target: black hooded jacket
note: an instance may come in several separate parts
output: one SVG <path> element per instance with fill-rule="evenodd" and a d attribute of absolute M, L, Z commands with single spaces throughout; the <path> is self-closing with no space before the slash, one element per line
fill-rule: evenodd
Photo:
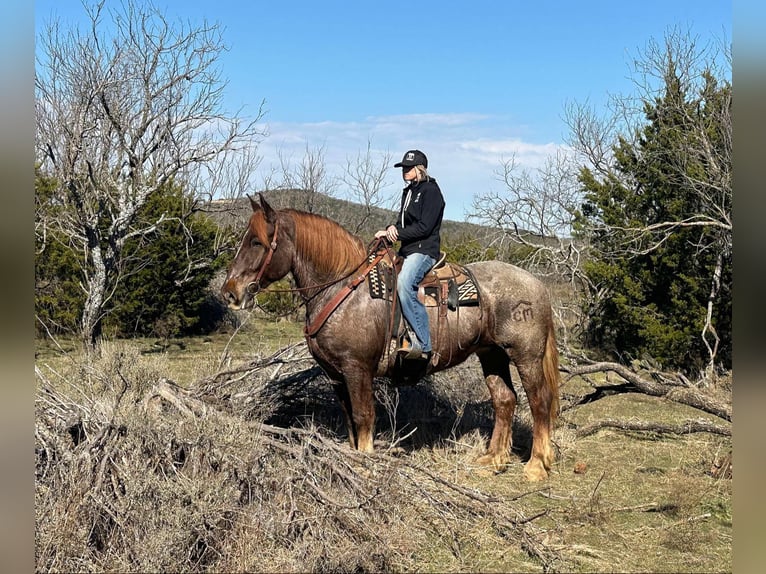
<path fill-rule="evenodd" d="M 438 261 L 440 254 L 440 230 L 445 204 L 441 191 L 435 179 L 429 177 L 426 181 L 414 182 L 403 189 L 399 216 L 395 225 L 398 232 L 398 237 L 401 242 L 399 253 L 403 258 L 413 253 L 425 253 Z"/>

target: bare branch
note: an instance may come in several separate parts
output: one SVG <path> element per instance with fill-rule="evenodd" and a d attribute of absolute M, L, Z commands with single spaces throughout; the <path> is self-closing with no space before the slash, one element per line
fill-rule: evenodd
<path fill-rule="evenodd" d="M 337 185 L 337 180 L 328 174 L 325 159 L 325 151 L 323 145 L 311 147 L 306 143 L 304 155 L 296 166 L 291 159 L 282 149 L 278 152 L 282 180 L 278 187 L 287 190 L 295 190 L 303 194 L 304 200 L 301 208 L 310 213 L 316 213 L 319 207 L 319 196 L 334 196 Z"/>
<path fill-rule="evenodd" d="M 359 233 L 372 214 L 372 209 L 388 206 L 392 199 L 384 195 L 383 190 L 390 185 L 387 181 L 387 176 L 390 171 L 391 159 L 391 154 L 387 152 L 379 155 L 377 159 L 373 156 L 372 142 L 368 140 L 366 151 L 358 153 L 354 162 L 348 157 L 340 180 L 348 186 L 348 199 L 362 206 L 361 213 L 354 222 L 343 222 L 349 226 L 353 233 Z"/>
<path fill-rule="evenodd" d="M 663 434 L 673 434 L 680 435 L 705 432 L 725 436 L 732 436 L 732 431 L 730 426 L 717 425 L 705 420 L 690 420 L 678 425 L 673 425 L 654 422 L 640 421 L 623 421 L 607 419 L 585 425 L 577 429 L 576 434 L 579 437 L 587 436 L 595 433 L 599 430 L 606 428 L 613 428 L 628 431 L 636 431 Z"/>
<path fill-rule="evenodd" d="M 87 31 L 63 30 L 57 22 L 48 22 L 39 38 L 35 83 L 36 97 L 36 147 L 40 171 L 59 183 L 54 200 L 61 209 L 60 218 L 36 217 L 37 230 L 54 224 L 81 251 L 86 305 L 82 326 L 85 340 L 95 341 L 108 296 L 119 281 L 122 252 L 126 239 L 154 232 L 162 220 L 140 227 L 136 215 L 154 193 L 168 185 L 182 185 L 198 197 L 209 200 L 223 188 L 238 194 L 257 164 L 256 146 L 265 134 L 258 126 L 263 114 L 262 106 L 253 119 L 228 114 L 221 106 L 225 85 L 218 63 L 224 48 L 220 26 L 204 22 L 198 25 L 170 22 L 155 6 L 129 0 L 118 9 L 107 11 L 103 2 L 84 6 L 91 22 Z"/>
<path fill-rule="evenodd" d="M 618 363 L 606 362 L 600 362 L 569 368 L 565 367 L 561 369 L 569 373 L 569 377 L 593 373 L 610 371 L 615 373 L 633 385 L 639 391 L 652 396 L 663 397 L 707 412 L 728 421 L 732 421 L 732 405 L 724 403 L 691 387 L 686 387 L 677 383 L 669 384 L 670 378 L 666 376 L 661 380 L 659 376 L 653 379 L 643 377 L 628 367 Z"/>

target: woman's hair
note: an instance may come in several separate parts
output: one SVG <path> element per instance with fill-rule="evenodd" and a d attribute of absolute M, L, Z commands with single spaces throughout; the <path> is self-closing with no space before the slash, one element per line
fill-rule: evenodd
<path fill-rule="evenodd" d="M 416 171 L 417 175 L 417 181 L 419 182 L 423 181 L 427 181 L 429 178 L 426 167 L 422 165 L 418 165 L 414 166 L 414 167 Z"/>

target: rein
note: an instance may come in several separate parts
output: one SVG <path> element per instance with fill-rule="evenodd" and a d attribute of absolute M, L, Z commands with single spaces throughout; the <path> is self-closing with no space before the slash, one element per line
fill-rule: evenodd
<path fill-rule="evenodd" d="M 379 252 L 360 274 L 338 291 L 334 297 L 325 305 L 311 323 L 307 324 L 304 328 L 304 335 L 308 338 L 313 337 L 321 328 L 329 317 L 340 304 L 365 278 L 370 272 L 385 256 L 390 254 L 390 248 L 383 237 L 373 240 L 368 247 L 367 254 L 383 245 L 385 250 Z M 303 305 L 316 296 L 318 292 L 310 297 L 306 297 L 303 292 L 311 290 L 323 290 L 328 287 L 350 278 L 367 260 L 367 256 L 351 272 L 335 280 L 310 286 L 285 289 L 273 289 L 267 292 L 272 293 L 290 293 L 299 292 L 304 298 Z M 274 227 L 274 233 L 267 255 L 254 280 L 247 285 L 246 290 L 251 294 L 256 294 L 261 291 L 260 286 L 260 281 L 266 269 L 270 263 L 277 247 L 278 219 Z M 255 291 L 250 289 L 255 284 Z"/>
<path fill-rule="evenodd" d="M 304 334 L 306 338 L 313 337 L 321 328 L 329 317 L 335 310 L 365 278 L 370 272 L 390 251 L 387 245 L 385 251 L 379 251 L 366 268 L 349 283 L 343 286 L 327 304 L 322 309 L 312 321 L 304 327 Z M 385 243 L 382 238 L 378 238 L 374 247 L 377 248 L 381 242 Z M 344 279 L 352 274 L 348 274 Z M 371 248 L 368 252 L 372 252 Z"/>

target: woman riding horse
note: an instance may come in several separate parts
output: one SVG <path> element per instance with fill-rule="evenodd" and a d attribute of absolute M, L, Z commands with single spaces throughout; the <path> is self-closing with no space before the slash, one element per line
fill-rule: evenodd
<path fill-rule="evenodd" d="M 418 149 L 405 152 L 403 159 L 393 166 L 402 168 L 402 178 L 409 183 L 403 190 L 398 221 L 375 234 L 375 239 L 385 237 L 392 243 L 401 240 L 399 254 L 404 260 L 397 281 L 397 292 L 402 314 L 414 332 L 409 345 L 401 347 L 397 352 L 404 358 L 429 362 L 432 352 L 428 315 L 424 304 L 418 298 L 418 285 L 440 257 L 440 230 L 445 204 L 439 185 L 427 172 L 428 160 L 425 154 Z"/>
<path fill-rule="evenodd" d="M 368 282 L 360 278 L 360 269 L 369 268 L 365 243 L 328 218 L 291 209 L 275 210 L 260 196 L 260 204 L 251 198 L 253 213 L 221 291 L 230 308 L 244 308 L 251 304 L 257 291 L 291 273 L 306 304 L 306 337 L 309 351 L 331 380 L 346 418 L 349 444 L 360 451 L 372 452 L 375 421 L 373 382 L 375 377 L 392 377 L 397 362 L 390 355 L 390 304 L 384 299 L 371 297 Z M 495 411 L 495 421 L 487 452 L 477 462 L 501 471 L 511 462 L 512 424 L 517 398 L 511 379 L 510 362 L 514 362 L 527 395 L 533 421 L 532 449 L 523 474 L 530 480 L 546 479 L 554 458 L 550 437 L 558 409 L 559 395 L 558 359 L 550 301 L 545 286 L 531 274 L 515 266 L 497 261 L 483 261 L 467 265 L 480 293 L 481 306 L 460 307 L 447 314 L 449 336 L 434 339 L 434 372 L 460 363 L 474 353 L 478 356 Z M 429 308 L 431 326 L 437 322 L 436 308 Z"/>

